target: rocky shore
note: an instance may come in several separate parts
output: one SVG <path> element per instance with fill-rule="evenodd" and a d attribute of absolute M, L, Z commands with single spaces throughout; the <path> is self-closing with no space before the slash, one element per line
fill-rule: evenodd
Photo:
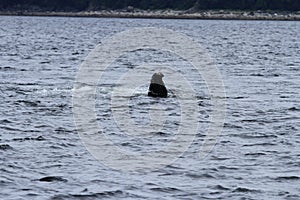
<path fill-rule="evenodd" d="M 300 11 L 296 12 L 272 11 L 240 11 L 218 10 L 192 11 L 191 10 L 185 11 L 163 10 L 158 10 L 154 11 L 148 10 L 139 10 L 128 7 L 127 9 L 119 10 L 110 10 L 92 11 L 70 12 L 66 12 L 36 11 L 0 11 L 0 15 L 27 16 L 50 16 L 73 17 L 96 17 L 119 18 L 150 18 L 173 19 L 201 19 L 236 20 L 279 20 L 300 21 Z"/>

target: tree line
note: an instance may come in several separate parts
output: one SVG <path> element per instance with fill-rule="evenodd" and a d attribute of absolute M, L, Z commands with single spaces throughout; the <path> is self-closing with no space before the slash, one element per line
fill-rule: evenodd
<path fill-rule="evenodd" d="M 112 9 L 110 10 L 122 9 L 130 7 L 147 10 L 165 9 L 184 10 L 193 8 L 195 10 L 220 9 L 237 10 L 271 10 L 294 11 L 300 11 L 300 0 L 113 0 L 44 0 L 0 0 L 0 9 L 18 9 L 20 10 L 36 8 L 47 11 L 78 11 L 91 10 Z"/>

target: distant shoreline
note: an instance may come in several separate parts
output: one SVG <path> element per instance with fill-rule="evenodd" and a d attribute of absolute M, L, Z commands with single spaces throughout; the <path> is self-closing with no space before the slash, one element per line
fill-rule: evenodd
<path fill-rule="evenodd" d="M 200 11 L 194 12 L 169 10 L 149 11 L 140 10 L 128 11 L 120 10 L 122 11 L 111 11 L 104 10 L 100 11 L 92 11 L 70 12 L 57 12 L 47 11 L 43 12 L 39 11 L 0 11 L 0 15 L 5 16 L 44 16 L 67 17 L 87 17 L 110 18 L 144 18 L 167 19 L 198 19 L 221 20 L 275 20 L 296 21 L 300 21 L 300 12 L 268 11 L 239 11 L 217 10 Z"/>

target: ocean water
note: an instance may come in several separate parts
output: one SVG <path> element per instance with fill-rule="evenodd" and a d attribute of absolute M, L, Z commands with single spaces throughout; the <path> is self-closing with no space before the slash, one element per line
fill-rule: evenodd
<path fill-rule="evenodd" d="M 254 199 L 300 199 L 300 161 L 300 45 L 299 38 L 300 22 L 270 21 L 172 20 L 146 19 L 136 19 L 29 17 L 14 17 L 0 16 L 0 23 L 0 156 L 0 199 L 7 199 Z M 162 168 L 151 171 L 127 171 L 111 168 L 91 155 L 79 136 L 74 119 L 72 96 L 75 80 L 81 64 L 92 50 L 106 38 L 122 31 L 140 27 L 150 27 L 165 28 L 187 35 L 197 41 L 210 56 L 221 74 L 226 94 L 226 116 L 223 129 L 212 151 L 202 160 L 198 156 L 210 122 L 211 104 L 210 96 L 204 80 L 194 74 L 191 69 L 184 67 L 188 63 L 167 52 L 156 50 L 140 50 L 119 58 L 112 64 L 104 82 L 98 83 L 95 98 L 95 107 L 97 119 L 103 126 L 103 133 L 117 146 L 126 150 L 141 153 L 156 151 L 173 140 L 180 121 L 180 103 L 173 93 L 166 99 L 155 99 L 147 97 L 147 87 L 153 72 L 149 70 L 149 78 L 128 98 L 130 113 L 136 125 L 149 131 L 149 135 L 142 137 L 126 137 L 119 129 L 111 115 L 111 100 L 110 91 L 118 85 L 113 81 L 122 75 L 124 69 L 135 69 L 148 63 L 166 64 L 189 78 L 195 85 L 199 128 L 191 145 L 178 159 Z M 162 122 L 154 119 L 157 112 L 166 115 L 165 129 L 157 131 L 154 127 L 149 126 L 150 115 L 158 125 Z M 172 74 L 169 70 L 165 74 L 165 82 L 170 91 L 179 91 L 185 88 L 168 85 L 168 79 Z M 149 69 L 145 66 L 138 69 L 144 71 Z M 157 111 L 149 111 L 150 107 Z M 118 156 L 112 154 L 108 157 Z"/>

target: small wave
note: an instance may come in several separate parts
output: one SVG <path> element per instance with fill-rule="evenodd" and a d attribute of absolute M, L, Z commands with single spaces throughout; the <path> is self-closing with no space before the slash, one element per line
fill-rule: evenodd
<path fill-rule="evenodd" d="M 19 138 L 14 138 L 13 141 L 22 141 L 20 142 L 31 140 L 38 141 L 42 141 L 46 140 L 43 136 L 39 136 L 35 138 L 31 137 Z"/>
<path fill-rule="evenodd" d="M 252 144 L 244 144 L 243 147 L 247 147 L 248 145 L 248 147 L 253 146 L 273 146 L 277 144 L 271 143 L 254 143 Z"/>
<path fill-rule="evenodd" d="M 299 180 L 300 178 L 299 176 L 283 176 L 275 178 L 275 180 L 279 181 L 290 180 Z"/>
<path fill-rule="evenodd" d="M 252 73 L 254 74 L 250 74 L 250 76 L 256 76 L 261 77 L 265 76 L 265 75 L 258 73 Z"/>
<path fill-rule="evenodd" d="M 224 126 L 224 128 L 228 128 L 237 129 L 244 129 L 242 128 L 244 127 L 233 124 L 229 123 L 225 123 Z"/>
<path fill-rule="evenodd" d="M 51 63 L 51 61 L 41 61 L 40 64 L 47 64 Z"/>
<path fill-rule="evenodd" d="M 16 83 L 17 85 L 26 86 L 38 85 L 38 83 Z"/>
<path fill-rule="evenodd" d="M 239 96 L 235 96 L 233 97 L 228 97 L 230 100 L 230 98 L 233 99 L 244 99 L 248 97 Z"/>
<path fill-rule="evenodd" d="M 56 133 L 72 133 L 77 131 L 66 129 L 68 128 L 59 127 L 54 130 Z"/>
<path fill-rule="evenodd" d="M 231 192 L 234 192 L 246 193 L 249 192 L 258 192 L 258 190 L 246 188 L 244 187 L 238 187 Z"/>
<path fill-rule="evenodd" d="M 222 157 L 212 156 L 212 158 L 211 156 L 212 160 L 227 160 L 231 158 Z"/>
<path fill-rule="evenodd" d="M 14 123 L 12 121 L 5 119 L 1 120 L 0 119 L 0 124 L 9 123 Z"/>
<path fill-rule="evenodd" d="M 258 152 L 256 153 L 249 153 L 243 154 L 246 156 L 259 156 L 268 155 L 265 153 Z"/>
<path fill-rule="evenodd" d="M 250 74 L 250 76 L 263 77 L 278 77 L 281 75 L 276 73 L 268 74 L 255 73 L 251 73 L 253 74 Z"/>
<path fill-rule="evenodd" d="M 43 182 L 67 182 L 67 180 L 59 176 L 49 176 L 45 177 L 38 179 L 38 181 Z"/>
<path fill-rule="evenodd" d="M 56 195 L 50 199 L 53 199 L 51 200 L 66 199 L 84 199 L 82 200 L 89 199 L 101 199 L 105 197 L 119 197 L 119 198 L 127 196 L 128 197 L 138 197 L 138 196 L 130 194 L 128 194 L 120 190 L 116 190 L 114 191 L 106 191 L 97 193 L 89 194 L 76 194 L 60 195 Z"/>
<path fill-rule="evenodd" d="M 221 185 L 217 185 L 213 187 L 213 189 L 220 190 L 230 190 L 230 189 Z"/>
<path fill-rule="evenodd" d="M 0 128 L 8 131 L 19 131 L 19 132 L 23 131 L 23 130 L 15 128 L 16 127 L 6 126 L 0 126 Z"/>
<path fill-rule="evenodd" d="M 149 134 L 162 136 L 171 135 L 170 133 L 165 133 L 167 132 L 158 131 L 160 132 L 149 132 L 151 133 Z"/>
<path fill-rule="evenodd" d="M 198 100 L 211 100 L 211 97 L 209 96 L 196 95 L 195 98 Z"/>
<path fill-rule="evenodd" d="M 16 70 L 16 68 L 8 66 L 4 66 L 6 67 L 0 67 L 0 71 L 11 71 Z"/>
<path fill-rule="evenodd" d="M 23 100 L 19 100 L 15 102 L 18 104 L 25 104 L 27 106 L 36 107 L 42 102 L 40 101 L 33 101 Z"/>
<path fill-rule="evenodd" d="M 180 191 L 182 190 L 172 187 L 163 187 L 165 188 L 160 187 L 157 187 L 149 189 L 153 191 L 163 192 L 170 193 L 176 191 Z"/>
<path fill-rule="evenodd" d="M 295 107 L 292 107 L 287 110 L 291 111 L 300 111 L 300 109 Z"/>
<path fill-rule="evenodd" d="M 215 177 L 207 173 L 203 174 L 195 174 L 189 173 L 185 175 L 191 178 L 198 179 L 208 179 L 215 178 Z"/>
<path fill-rule="evenodd" d="M 0 144 L 0 150 L 9 150 L 13 149 L 10 145 L 6 144 Z"/>
<path fill-rule="evenodd" d="M 278 136 L 274 134 L 270 134 L 256 133 L 248 133 L 246 134 L 236 134 L 233 136 L 241 137 L 239 138 L 251 139 L 255 139 L 270 138 L 278 138 Z"/>
<path fill-rule="evenodd" d="M 185 169 L 179 166 L 175 166 L 174 163 L 172 165 L 168 165 L 165 167 L 172 169 L 181 170 Z"/>
<path fill-rule="evenodd" d="M 239 168 L 237 167 L 224 166 L 221 166 L 217 168 L 223 170 L 225 169 L 226 170 L 239 170 Z"/>

